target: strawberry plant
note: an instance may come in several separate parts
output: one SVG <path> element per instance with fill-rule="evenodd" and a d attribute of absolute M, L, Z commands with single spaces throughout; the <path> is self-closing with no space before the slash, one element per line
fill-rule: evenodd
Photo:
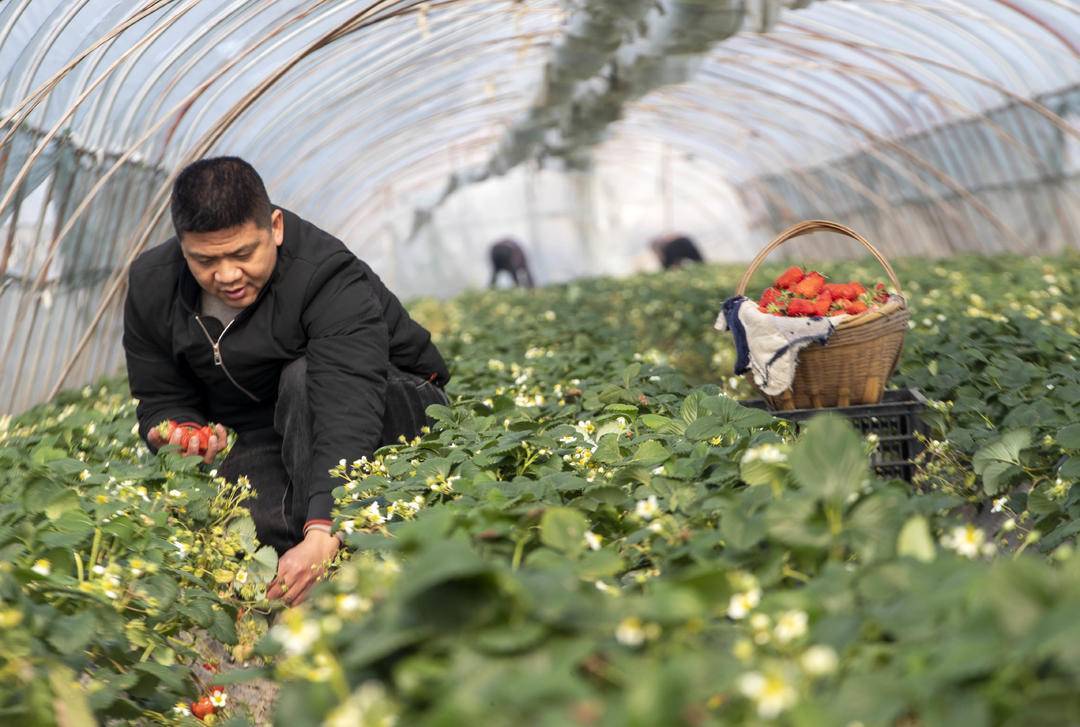
<path fill-rule="evenodd" d="M 244 515 L 245 483 L 227 483 L 171 447 L 152 457 L 135 437 L 133 409 L 122 380 L 109 381 L 0 423 L 0 710 L 19 724 L 49 724 L 63 719 L 185 724 L 245 721 L 227 690 L 248 676 L 272 677 L 282 685 L 274 719 L 286 724 L 585 724 L 1062 724 L 1080 710 L 1080 668 L 1070 639 L 1072 615 L 1080 604 L 1080 561 L 1073 554 L 1080 496 L 1074 492 L 1080 460 L 1077 291 L 1078 258 L 965 258 L 895 262 L 914 316 L 895 385 L 919 387 L 934 403 L 924 416 L 933 429 L 916 484 L 876 479 L 866 465 L 873 446 L 835 417 L 814 420 L 798 437 L 788 424 L 737 403 L 751 393 L 733 376 L 730 339 L 710 330 L 720 304 L 731 293 L 741 268 L 708 266 L 622 280 L 587 280 L 540 290 L 467 294 L 453 301 L 420 301 L 412 307 L 454 363 L 453 406 L 431 408 L 437 424 L 423 436 L 339 467 L 335 521 L 350 545 L 349 557 L 304 607 L 282 613 L 267 631 L 261 596 L 275 565 Z M 191 634 L 205 632 L 256 666 L 210 676 Z M 878 273 L 869 262 L 830 262 L 832 280 L 874 280 Z M 824 281 L 816 294 L 845 302 L 881 293 Z M 779 265 L 759 271 L 770 282 L 785 272 Z"/>
<path fill-rule="evenodd" d="M 259 594 L 276 570 L 276 554 L 256 544 L 253 525 L 241 503 L 251 495 L 246 483 L 226 483 L 169 448 L 155 460 L 132 431 L 134 407 L 119 380 L 102 387 L 64 394 L 57 402 L 8 421 L 0 438 L 0 552 L 0 618 L 6 626 L 0 633 L 0 710 L 23 724 L 50 724 L 60 719 L 59 709 L 75 709 L 78 724 L 90 724 L 88 715 L 127 720 L 173 714 L 173 706 L 196 690 L 189 667 L 199 659 L 193 634 L 201 631 L 224 643 L 243 648 L 236 633 L 238 608 L 258 603 Z"/>

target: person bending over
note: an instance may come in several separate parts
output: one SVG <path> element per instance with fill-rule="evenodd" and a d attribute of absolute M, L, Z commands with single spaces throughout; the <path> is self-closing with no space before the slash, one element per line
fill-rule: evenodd
<path fill-rule="evenodd" d="M 138 401 L 139 432 L 154 453 L 166 442 L 156 425 L 168 420 L 201 425 L 217 422 L 207 443 L 192 437 L 186 452 L 211 463 L 226 445 L 227 426 L 237 432 L 237 441 L 219 470 L 230 481 L 246 473 L 256 494 L 249 504 L 259 541 L 278 550 L 280 566 L 267 596 L 294 605 L 302 601 L 341 543 L 331 532 L 332 489 L 337 484 L 327 472 L 342 459 L 353 461 L 404 435 L 412 439 L 427 422 L 425 408 L 432 403 L 448 403 L 443 389 L 450 374 L 428 331 L 412 319 L 371 268 L 333 236 L 287 210 L 272 205 L 257 170 L 238 157 L 200 159 L 180 172 L 171 191 L 171 215 L 176 237 L 141 254 L 130 266 L 123 337 L 131 393 Z M 180 444 L 179 430 L 169 443 Z"/>
<path fill-rule="evenodd" d="M 492 276 L 489 285 L 490 289 L 495 287 L 500 272 L 505 272 L 509 274 L 517 287 L 533 288 L 534 284 L 529 268 L 525 252 L 518 242 L 510 238 L 505 238 L 492 244 L 490 251 L 492 267 Z"/>
<path fill-rule="evenodd" d="M 665 271 L 688 263 L 703 262 L 703 258 L 697 246 L 690 237 L 679 234 L 670 234 L 655 238 L 650 242 L 650 246 Z"/>

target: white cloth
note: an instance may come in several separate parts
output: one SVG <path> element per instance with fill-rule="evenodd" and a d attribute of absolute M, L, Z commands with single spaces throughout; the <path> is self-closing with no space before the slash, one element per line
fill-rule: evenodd
<path fill-rule="evenodd" d="M 761 312 L 756 301 L 741 298 L 730 302 L 737 306 L 737 319 L 743 331 L 731 326 L 723 310 L 718 317 L 714 327 L 721 331 L 730 330 L 736 340 L 737 357 L 735 373 L 740 374 L 749 368 L 756 384 L 766 395 L 775 396 L 790 388 L 794 380 L 799 352 L 811 343 L 828 341 L 837 324 L 850 316 L 843 314 L 827 317 L 784 317 Z"/>

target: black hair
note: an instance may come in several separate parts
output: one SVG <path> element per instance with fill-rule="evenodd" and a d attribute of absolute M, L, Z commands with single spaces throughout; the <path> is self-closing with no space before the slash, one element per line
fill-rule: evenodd
<path fill-rule="evenodd" d="M 178 238 L 187 232 L 210 232 L 239 226 L 253 220 L 259 228 L 268 229 L 271 225 L 271 204 L 261 177 L 249 163 L 237 157 L 218 157 L 199 160 L 182 169 L 174 183 L 171 198 L 171 214 L 174 227 Z"/>

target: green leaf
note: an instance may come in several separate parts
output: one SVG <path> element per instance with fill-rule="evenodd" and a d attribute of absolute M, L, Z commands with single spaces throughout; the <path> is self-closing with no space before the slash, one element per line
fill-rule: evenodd
<path fill-rule="evenodd" d="M 581 560 L 578 566 L 578 573 L 580 577 L 589 580 L 614 576 L 625 569 L 625 564 L 616 552 L 608 548 L 603 548 L 599 550 L 587 552 Z"/>
<path fill-rule="evenodd" d="M 571 508 L 557 507 L 546 510 L 541 520 L 541 541 L 547 546 L 571 555 L 578 555 L 585 547 L 584 533 L 588 530 L 588 522 L 584 515 L 578 511 Z"/>
<path fill-rule="evenodd" d="M 208 629 L 211 636 L 224 644 L 233 644 L 237 643 L 237 636 L 235 628 L 235 623 L 232 616 L 228 612 L 223 609 L 214 610 L 212 620 Z"/>
<path fill-rule="evenodd" d="M 1016 466 L 1005 462 L 991 462 L 985 466 L 982 472 L 984 491 L 989 495 L 995 495 L 1002 491 L 1012 477 L 1020 472 Z"/>
<path fill-rule="evenodd" d="M 77 493 L 69 490 L 63 493 L 51 502 L 45 509 L 45 514 L 48 519 L 52 521 L 59 519 L 61 515 L 70 510 L 74 510 L 81 507 L 81 502 Z"/>
<path fill-rule="evenodd" d="M 530 620 L 520 624 L 515 624 L 482 631 L 476 642 L 476 648 L 483 652 L 500 655 L 507 656 L 523 652 L 539 644 L 548 633 L 547 628 L 543 625 Z"/>
<path fill-rule="evenodd" d="M 1080 457 L 1073 456 L 1068 458 L 1064 461 L 1059 469 L 1058 475 L 1063 478 L 1071 480 L 1080 479 Z"/>
<path fill-rule="evenodd" d="M 861 438 L 847 420 L 835 414 L 826 414 L 815 417 L 805 426 L 803 435 L 793 448 L 789 456 L 791 470 L 796 480 L 805 491 L 813 493 L 819 498 L 834 503 L 843 504 L 850 495 L 857 493 L 868 476 L 868 459 L 864 451 Z"/>
<path fill-rule="evenodd" d="M 32 449 L 30 454 L 32 462 L 37 465 L 48 466 L 52 461 L 66 459 L 68 452 L 43 444 Z"/>
<path fill-rule="evenodd" d="M 467 543 L 455 538 L 444 538 L 438 544 L 434 543 L 423 549 L 410 563 L 410 577 L 399 587 L 401 596 L 406 599 L 413 598 L 433 588 L 450 581 L 466 579 L 487 572 L 490 568 Z M 419 519 L 409 524 L 419 527 L 425 524 L 425 520 Z"/>
<path fill-rule="evenodd" d="M 1038 516 L 1043 516 L 1059 512 L 1061 509 L 1060 503 L 1051 497 L 1046 491 L 1052 486 L 1047 483 L 1042 483 L 1033 489 L 1028 493 L 1027 504 L 1027 509 L 1034 514 Z"/>
<path fill-rule="evenodd" d="M 659 441 L 653 440 L 648 440 L 641 445 L 635 452 L 629 461 L 633 463 L 645 466 L 656 466 L 668 460 L 671 456 L 671 452 L 664 447 Z"/>
<path fill-rule="evenodd" d="M 228 527 L 228 531 L 237 536 L 242 546 L 246 553 L 253 554 L 259 549 L 254 522 L 250 517 L 245 516 L 231 522 Z"/>
<path fill-rule="evenodd" d="M 255 551 L 249 566 L 249 571 L 254 577 L 264 579 L 271 578 L 276 574 L 278 563 L 278 557 L 275 550 L 269 546 L 264 546 Z"/>
<path fill-rule="evenodd" d="M 742 481 L 751 486 L 767 485 L 778 490 L 782 487 L 789 468 L 782 463 L 766 462 L 759 460 L 740 461 L 739 470 L 739 476 Z"/>
<path fill-rule="evenodd" d="M 437 421 L 444 421 L 449 422 L 454 420 L 454 410 L 444 405 L 432 404 L 427 407 L 425 411 L 428 416 Z"/>
<path fill-rule="evenodd" d="M 157 599 L 157 607 L 160 609 L 169 609 L 175 601 L 179 593 L 179 589 L 176 581 L 164 574 L 156 574 L 144 579 L 141 583 L 142 587 L 146 592 L 148 596 Z"/>
<path fill-rule="evenodd" d="M 618 442 L 618 437 L 610 434 L 603 437 L 599 440 L 597 448 L 593 454 L 593 459 L 602 464 L 615 464 L 621 461 L 623 457 Z"/>
<path fill-rule="evenodd" d="M 63 727 L 96 727 L 97 723 L 87 701 L 86 693 L 76 676 L 75 672 L 63 664 L 54 664 L 49 669 L 49 682 L 53 695 L 53 702 L 56 712 L 57 724 Z"/>
<path fill-rule="evenodd" d="M 692 424 L 698 418 L 701 399 L 703 398 L 700 393 L 694 392 L 685 398 L 680 408 L 680 418 L 688 425 Z"/>
<path fill-rule="evenodd" d="M 738 551 L 747 550 L 759 543 L 767 535 L 767 527 L 765 521 L 760 515 L 749 516 L 744 512 L 733 510 L 723 513 L 720 524 L 720 532 L 724 539 L 726 546 Z"/>
<path fill-rule="evenodd" d="M 71 615 L 60 616 L 51 623 L 47 639 L 60 655 L 67 655 L 74 654 L 82 649 L 94 638 L 97 619 L 94 610 L 86 609 Z"/>
<path fill-rule="evenodd" d="M 686 428 L 685 434 L 686 438 L 695 441 L 700 441 L 709 439 L 720 434 L 722 428 L 725 426 L 719 417 L 712 416 L 706 416 L 697 419 Z"/>
<path fill-rule="evenodd" d="M 934 560 L 936 556 L 935 544 L 931 534 L 928 522 L 925 517 L 918 515 L 909 519 L 902 528 L 897 539 L 897 555 L 913 558 L 922 562 L 929 562 Z"/>
<path fill-rule="evenodd" d="M 1032 434 L 1027 428 L 1008 432 L 993 442 L 979 449 L 973 457 L 972 464 L 976 473 L 983 478 L 984 489 L 989 495 L 997 494 L 1006 480 L 1006 476 L 1014 466 L 1020 466 L 1019 453 L 1032 444 Z"/>
<path fill-rule="evenodd" d="M 644 414 L 639 418 L 643 423 L 651 429 L 662 434 L 667 434 L 682 435 L 686 428 L 685 423 L 657 414 Z"/>
<path fill-rule="evenodd" d="M 1062 447 L 1069 450 L 1080 450 L 1080 423 L 1074 423 L 1059 429 L 1055 438 L 1058 444 Z"/>
<path fill-rule="evenodd" d="M 151 661 L 141 662 L 135 665 L 136 670 L 150 675 L 156 678 L 159 682 L 175 692 L 180 692 L 184 691 L 186 687 L 185 680 L 185 674 L 188 668 L 183 667 L 175 668 L 162 665 Z"/>
<path fill-rule="evenodd" d="M 702 403 L 705 408 L 720 418 L 722 424 L 727 424 L 744 431 L 768 426 L 775 423 L 774 417 L 765 411 L 740 405 L 737 401 L 726 396 L 715 396 L 704 399 Z"/>

